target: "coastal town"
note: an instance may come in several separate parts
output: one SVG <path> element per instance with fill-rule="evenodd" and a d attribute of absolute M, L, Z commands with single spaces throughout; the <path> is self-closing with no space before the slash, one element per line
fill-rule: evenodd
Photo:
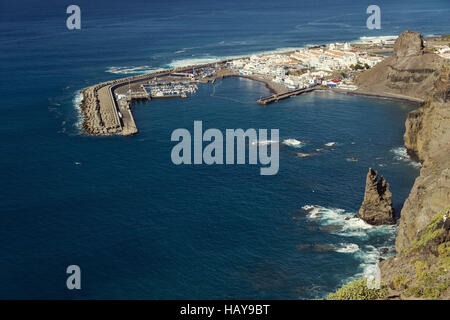
<path fill-rule="evenodd" d="M 370 68 L 382 60 L 383 56 L 365 53 L 355 50 L 348 44 L 335 43 L 328 46 L 319 46 L 297 50 L 291 53 L 285 54 L 254 55 L 247 58 L 237 59 L 227 63 L 230 67 L 241 75 L 247 76 L 252 75 L 268 78 L 275 83 L 283 85 L 290 90 L 306 88 L 312 87 L 318 85 L 353 90 L 358 89 L 353 84 L 352 80 L 353 76 L 356 71 Z"/>
<path fill-rule="evenodd" d="M 189 66 L 130 77 L 94 85 L 83 90 L 83 100 L 80 107 L 84 115 L 83 129 L 86 133 L 96 135 L 113 134 L 132 135 L 138 132 L 131 110 L 132 101 L 141 99 L 148 100 L 157 98 L 180 97 L 185 98 L 198 91 L 198 84 L 211 82 L 228 77 L 243 77 L 262 82 L 270 89 L 272 95 L 258 100 L 259 104 L 266 104 L 311 91 L 329 89 L 341 92 L 358 92 L 358 87 L 354 81 L 358 74 L 373 67 L 392 54 L 396 36 L 384 36 L 380 37 L 362 37 L 359 42 L 345 43 L 335 43 L 311 46 L 290 51 L 258 54 L 201 65 Z M 450 59 L 450 44 L 444 37 L 430 37 L 428 41 L 428 48 L 445 59 Z"/>

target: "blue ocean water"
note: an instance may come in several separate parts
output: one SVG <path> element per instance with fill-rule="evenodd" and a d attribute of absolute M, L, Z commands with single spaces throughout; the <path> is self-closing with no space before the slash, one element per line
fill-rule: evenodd
<path fill-rule="evenodd" d="M 79 90 L 89 85 L 133 73 L 226 57 L 334 41 L 352 41 L 362 36 L 398 34 L 407 28 L 430 35 L 449 33 L 448 1 L 377 1 L 382 11 L 382 30 L 365 29 L 367 1 L 323 1 L 319 4 L 309 1 L 226 1 L 111 2 L 103 1 L 77 1 L 82 11 L 82 30 L 70 31 L 65 27 L 67 1 L 34 1 L 0 2 L 0 60 L 2 125 L 0 129 L 0 163 L 3 189 L 0 193 L 0 298 L 234 298 L 305 299 L 322 297 L 349 279 L 361 276 L 372 269 L 382 247 L 392 248 L 396 228 L 373 228 L 346 218 L 354 214 L 362 201 L 365 175 L 369 165 L 379 170 L 390 183 L 398 212 L 418 173 L 418 167 L 405 156 L 401 148 L 406 114 L 416 106 L 402 102 L 319 92 L 292 98 L 264 108 L 256 104 L 256 99 L 269 93 L 264 85 L 244 79 L 227 79 L 211 85 L 201 85 L 198 92 L 187 99 L 161 100 L 135 104 L 133 108 L 140 134 L 132 137 L 91 137 L 80 134 Z M 280 144 L 280 170 L 277 176 L 260 176 L 257 166 L 174 166 L 170 160 L 170 133 L 177 128 L 192 128 L 194 120 L 202 120 L 204 128 L 279 128 L 281 139 L 296 139 L 302 142 L 300 148 Z M 66 290 L 66 266 L 78 264 L 82 271 L 82 291 Z M 312 157 L 298 158 L 299 153 L 314 153 Z M 309 206 L 315 206 L 311 216 L 304 209 Z M 360 161 L 348 161 L 353 156 Z"/>

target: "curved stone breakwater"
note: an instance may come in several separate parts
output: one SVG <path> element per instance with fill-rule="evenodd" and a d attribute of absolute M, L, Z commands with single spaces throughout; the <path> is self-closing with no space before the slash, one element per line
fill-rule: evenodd
<path fill-rule="evenodd" d="M 101 104 L 101 100 L 99 96 L 99 90 L 105 87 L 105 85 L 97 85 L 86 88 L 82 91 L 83 99 L 80 107 L 83 113 L 84 119 L 82 126 L 84 132 L 90 134 L 96 135 L 107 134 L 115 134 L 121 132 L 122 128 L 120 122 L 118 123 L 112 110 L 107 110 L 105 104 Z"/>
<path fill-rule="evenodd" d="M 82 91 L 83 99 L 80 107 L 83 113 L 83 130 L 86 134 L 97 135 L 109 135 L 113 134 L 132 135 L 138 132 L 131 110 L 131 101 L 139 99 L 153 99 L 146 91 L 144 85 L 186 81 L 194 83 L 204 83 L 228 77 L 243 77 L 264 83 L 273 95 L 259 100 L 264 104 L 274 102 L 295 95 L 320 89 L 319 85 L 314 88 L 290 90 L 285 86 L 274 82 L 268 77 L 257 75 L 250 76 L 241 74 L 226 65 L 233 59 L 202 65 L 189 66 L 119 79 L 90 86 Z"/>
<path fill-rule="evenodd" d="M 95 135 L 106 135 L 113 134 L 132 135 L 138 132 L 130 108 L 131 98 L 126 105 L 119 104 L 115 96 L 116 92 L 120 92 L 123 87 L 138 83 L 147 81 L 159 76 L 168 75 L 168 70 L 159 72 L 120 79 L 94 85 L 87 88 L 82 91 L 83 97 L 80 107 L 83 113 L 83 121 L 82 128 L 85 133 Z"/>
<path fill-rule="evenodd" d="M 150 95 L 144 89 L 143 85 L 163 83 L 186 81 L 194 83 L 203 83 L 212 82 L 216 79 L 230 77 L 243 77 L 264 83 L 274 95 L 285 94 L 289 93 L 286 87 L 275 83 L 269 79 L 261 76 L 244 76 L 229 68 L 225 65 L 231 60 L 218 61 L 218 62 L 201 65 L 188 66 L 179 68 L 171 69 L 119 79 L 98 84 L 89 87 L 82 90 L 83 99 L 80 105 L 83 115 L 83 121 L 82 128 L 84 133 L 94 135 L 110 135 L 114 134 L 131 135 L 138 133 L 138 129 L 135 123 L 131 110 L 131 101 L 139 99 L 151 99 Z"/>

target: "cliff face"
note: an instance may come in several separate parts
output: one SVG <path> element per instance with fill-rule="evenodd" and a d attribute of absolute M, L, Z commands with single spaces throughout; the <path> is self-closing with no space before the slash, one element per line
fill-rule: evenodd
<path fill-rule="evenodd" d="M 397 255 L 384 261 L 380 264 L 383 280 L 389 284 L 392 290 L 399 289 L 401 298 L 407 298 L 411 296 L 426 297 L 432 291 L 432 298 L 444 298 L 449 296 L 449 279 L 441 274 L 449 274 L 448 258 L 450 245 L 448 231 L 443 236 L 435 237 L 438 233 L 442 236 L 440 220 L 435 217 L 441 212 L 441 220 L 450 219 L 442 211 L 450 205 L 450 63 L 432 53 L 427 53 L 424 49 L 421 35 L 407 30 L 396 41 L 394 54 L 370 70 L 362 74 L 357 81 L 361 91 L 367 90 L 382 95 L 394 94 L 423 99 L 425 103 L 407 116 L 404 141 L 409 153 L 417 157 L 422 163 L 422 168 L 402 209 L 396 243 Z M 433 274 L 433 283 L 426 286 L 421 281 L 423 274 Z M 404 274 L 414 275 L 414 279 L 402 281 Z M 440 260 L 439 269 L 430 268 Z M 402 294 L 414 288 L 412 294 Z"/>
<path fill-rule="evenodd" d="M 450 206 L 433 216 L 430 223 L 420 231 L 416 238 L 406 247 L 394 257 L 381 262 L 380 267 L 382 271 L 383 282 L 388 285 L 388 297 L 402 299 L 407 298 L 438 299 L 450 299 Z"/>
<path fill-rule="evenodd" d="M 407 30 L 399 38 L 394 45 L 394 56 L 403 58 L 406 57 L 411 57 L 423 54 L 424 47 L 423 38 L 421 34 Z"/>
<path fill-rule="evenodd" d="M 394 46 L 394 53 L 376 66 L 360 75 L 356 82 L 361 93 L 367 91 L 374 94 L 384 95 L 393 94 L 422 99 L 426 99 L 429 95 L 433 88 L 434 84 L 440 75 L 440 68 L 444 60 L 436 54 L 424 51 L 423 40 L 421 34 L 410 31 L 405 31 L 397 40 Z"/>
<path fill-rule="evenodd" d="M 357 216 L 372 225 L 394 224 L 395 220 L 394 209 L 392 203 L 392 195 L 389 189 L 389 185 L 382 175 L 379 180 L 378 172 L 370 168 L 366 178 L 365 196 L 361 207 L 358 212 Z"/>
<path fill-rule="evenodd" d="M 406 123 L 406 131 L 404 137 L 405 146 L 423 161 L 441 148 L 440 144 L 448 142 L 448 128 L 448 114 L 450 98 L 450 66 L 444 65 L 441 70 L 440 75 L 433 85 L 434 88 L 430 97 L 422 107 L 411 112 L 408 116 Z M 433 125 L 435 122 L 446 126 L 441 126 Z"/>
<path fill-rule="evenodd" d="M 423 164 L 420 175 L 416 180 L 409 196 L 405 203 L 401 213 L 399 232 L 396 242 L 397 251 L 403 250 L 416 238 L 418 233 L 430 222 L 432 217 L 444 207 L 450 204 L 450 75 L 450 68 L 443 67 L 440 77 L 435 83 L 435 89 L 424 105 L 408 115 L 406 122 L 406 131 L 404 137 L 405 145 L 411 153 L 415 154 Z"/>

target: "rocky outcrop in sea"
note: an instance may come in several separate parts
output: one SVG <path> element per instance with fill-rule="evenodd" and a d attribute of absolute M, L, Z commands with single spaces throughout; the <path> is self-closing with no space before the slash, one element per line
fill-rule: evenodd
<path fill-rule="evenodd" d="M 394 46 L 394 54 L 360 76 L 357 84 L 364 90 L 381 95 L 395 94 L 415 98 L 419 98 L 425 101 L 420 107 L 409 114 L 406 121 L 406 131 L 404 137 L 404 142 L 409 154 L 418 159 L 422 164 L 420 175 L 415 181 L 411 191 L 402 208 L 396 242 L 396 255 L 380 263 L 382 281 L 388 285 L 390 296 L 402 299 L 416 298 L 450 299 L 450 236 L 447 226 L 450 213 L 450 63 L 424 47 L 422 35 L 411 31 L 407 31 L 399 36 Z M 380 207 L 383 211 L 386 205 L 380 202 Z"/>
<path fill-rule="evenodd" d="M 383 176 L 379 177 L 378 172 L 370 168 L 369 169 L 366 179 L 365 193 L 363 202 L 357 216 L 366 222 L 373 225 L 395 224 L 395 213 L 392 202 L 392 194 L 389 189 L 389 185 Z"/>

